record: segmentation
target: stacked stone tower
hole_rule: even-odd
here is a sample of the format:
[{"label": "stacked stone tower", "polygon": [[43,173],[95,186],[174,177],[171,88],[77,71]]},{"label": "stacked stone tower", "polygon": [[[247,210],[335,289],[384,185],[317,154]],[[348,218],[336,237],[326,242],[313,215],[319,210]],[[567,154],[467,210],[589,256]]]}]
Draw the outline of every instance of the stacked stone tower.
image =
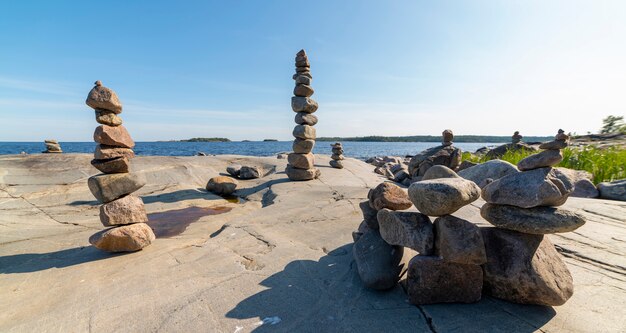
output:
[{"label": "stacked stone tower", "polygon": [[296,112],[295,121],[297,124],[292,132],[295,139],[293,145],[293,153],[288,154],[288,164],[286,169],[286,173],[290,180],[311,180],[319,177],[320,171],[314,167],[315,158],[312,152],[315,142],[316,134],[314,126],[318,121],[317,117],[313,113],[317,110],[318,106],[317,102],[310,97],[315,92],[311,86],[312,76],[310,70],[310,64],[307,56],[305,50],[300,50],[296,55],[295,61],[296,67],[296,72],[293,77],[295,81],[294,96],[291,102],[292,110]]},{"label": "stacked stone tower", "polygon": [[61,149],[60,145],[57,140],[53,139],[46,139],[45,141],[46,151],[43,151],[43,153],[62,153],[62,149]]},{"label": "stacked stone tower", "polygon": [[94,175],[88,179],[89,189],[99,202],[103,204],[100,208],[100,220],[105,227],[111,227],[91,236],[88,241],[97,248],[109,252],[129,252],[139,250],[149,245],[155,238],[153,231],[146,223],[148,219],[142,199],[131,194],[145,185],[145,179],[138,174],[129,172],[130,159],[134,157],[133,148],[135,144],[128,132],[122,124],[122,119],[118,116],[122,111],[122,105],[115,92],[108,88],[104,87],[100,81],[96,81],[95,86],[89,93],[85,104],[95,109],[96,121],[101,124],[94,132],[94,140],[97,144],[91,164],[104,174]]},{"label": "stacked stone tower", "polygon": [[342,160],[344,160],[342,144],[339,142],[334,143],[336,144],[331,144],[332,150],[331,160],[329,163],[331,167],[341,169],[343,168],[343,165]]}]

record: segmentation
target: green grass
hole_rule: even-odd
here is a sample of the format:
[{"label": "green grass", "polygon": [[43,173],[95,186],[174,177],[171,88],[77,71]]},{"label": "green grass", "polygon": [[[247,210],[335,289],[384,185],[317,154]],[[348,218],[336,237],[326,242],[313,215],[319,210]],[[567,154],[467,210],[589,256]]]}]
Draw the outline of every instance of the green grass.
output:
[{"label": "green grass", "polygon": [[[601,182],[617,180],[626,178],[626,149],[622,149],[615,147],[600,149],[593,146],[589,146],[582,148],[566,148],[562,150],[563,156],[563,161],[557,166],[578,170],[586,170],[594,175],[593,183],[597,184]],[[521,151],[508,151],[501,159],[516,165],[520,160],[535,153],[519,150]],[[482,163],[491,159],[484,156],[477,156],[465,151],[462,159],[477,163]]]}]

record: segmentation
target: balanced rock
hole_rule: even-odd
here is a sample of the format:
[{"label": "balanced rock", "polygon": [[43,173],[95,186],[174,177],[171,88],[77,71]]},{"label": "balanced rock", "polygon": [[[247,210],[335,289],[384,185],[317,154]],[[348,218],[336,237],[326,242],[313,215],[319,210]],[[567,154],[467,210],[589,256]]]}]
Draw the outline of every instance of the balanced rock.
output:
[{"label": "balanced rock", "polygon": [[622,201],[626,201],[626,178],[621,180],[617,180],[612,182],[603,182],[598,184],[597,188],[600,194],[600,198],[605,199]]},{"label": "balanced rock", "polygon": [[89,177],[88,184],[89,189],[96,199],[103,203],[107,203],[138,190],[146,184],[145,178],[135,173],[119,173],[115,174],[102,174]]},{"label": "balanced rock", "polygon": [[518,143],[522,140],[523,136],[521,135],[520,135],[519,131],[515,131],[511,138],[512,139],[512,143]]},{"label": "balanced rock", "polygon": [[102,145],[98,144],[95,149],[94,154],[94,158],[99,160],[110,159],[121,157],[124,157],[128,159],[135,157],[134,150],[127,148],[123,148],[112,146]]},{"label": "balanced rock", "polygon": [[96,81],[95,85],[89,93],[86,102],[86,104],[94,109],[102,109],[114,112],[114,113],[118,114],[122,112],[122,105],[118,97],[114,91],[110,89],[103,86],[100,81]]},{"label": "balanced rock", "polygon": [[93,235],[89,238],[89,242],[98,249],[109,252],[130,252],[137,251],[151,244],[156,238],[151,228],[146,223],[136,223],[103,230]]},{"label": "balanced rock", "polygon": [[482,198],[489,203],[504,205],[511,205],[525,208],[529,208],[539,206],[558,206],[564,204],[569,196],[574,190],[574,186],[568,177],[558,169],[548,167],[512,174],[496,180],[486,186],[482,190]]},{"label": "balanced rock", "polygon": [[295,120],[296,124],[313,126],[317,124],[318,120],[317,116],[314,115],[309,113],[303,112],[297,112],[295,116]]},{"label": "balanced rock", "polygon": [[395,212],[388,209],[383,209],[378,211],[377,218],[379,225],[380,235],[388,244],[402,246],[410,248],[416,251],[421,255],[431,255],[433,251],[434,238],[433,225],[428,216],[415,212]]},{"label": "balanced rock", "polygon": [[409,198],[420,212],[429,216],[439,216],[451,214],[462,207],[471,203],[480,197],[480,189],[474,182],[466,180],[462,178],[442,178],[416,182],[410,185],[408,190]]},{"label": "balanced rock", "polygon": [[291,100],[291,104],[293,112],[297,112],[314,113],[318,108],[318,103],[314,100],[312,98],[306,97],[302,97],[294,96]]},{"label": "balanced rock", "polygon": [[302,154],[296,153],[292,153],[288,155],[288,162],[292,167],[302,169],[310,169],[314,168],[315,158],[313,154],[312,153]]},{"label": "balanced rock", "polygon": [[290,180],[301,181],[311,180],[319,178],[320,174],[320,170],[315,168],[313,169],[298,169],[287,165],[285,172]]},{"label": "balanced rock", "polygon": [[584,216],[563,208],[542,206],[530,208],[522,208],[514,206],[504,205],[487,204],[483,205],[480,211],[482,217],[495,226],[500,228],[512,230],[530,234],[545,234],[569,232],[577,229],[585,224]]},{"label": "balanced rock", "polygon": [[506,161],[495,159],[465,169],[458,172],[458,176],[472,181],[480,186],[488,178],[495,180],[511,174],[517,173],[519,172],[516,166]]},{"label": "balanced rock", "polygon": [[555,306],[564,304],[573,294],[573,282],[571,274],[550,241],[542,235],[533,235],[492,227],[480,227],[485,246],[487,257],[487,263],[483,265],[484,275],[484,289],[486,293],[492,296],[516,303]]},{"label": "balanced rock", "polygon": [[294,128],[293,132],[293,136],[297,138],[304,139],[304,140],[309,139],[314,140],[316,137],[316,131],[314,127],[313,126],[305,125],[296,125]]},{"label": "balanced rock", "polygon": [[524,171],[531,170],[544,167],[549,167],[554,166],[558,164],[563,160],[563,156],[560,150],[545,150],[541,152],[527,157],[518,162],[517,166],[520,171]]},{"label": "balanced rock", "polygon": [[301,84],[297,84],[294,89],[294,95],[300,97],[309,97],[313,95],[315,90],[311,87],[307,85]]},{"label": "balanced rock", "polygon": [[122,125],[123,121],[122,121],[121,117],[117,116],[114,112],[102,109],[96,109],[95,111],[96,121],[101,124],[111,126],[117,126]]},{"label": "balanced rock", "polygon": [[427,170],[421,180],[423,181],[426,180],[441,178],[459,178],[459,176],[454,171],[447,167],[443,165],[434,165]]},{"label": "balanced rock", "polygon": [[367,200],[360,203],[359,206],[362,211],[364,219],[364,221],[370,229],[379,229],[379,225],[377,217],[378,210],[372,208],[370,204],[369,205],[369,200]]},{"label": "balanced rock", "polygon": [[115,126],[101,125],[96,128],[93,137],[95,142],[105,145],[112,146],[128,148],[133,148],[135,144],[130,135],[124,126]]},{"label": "balanced rock", "polygon": [[434,228],[436,236],[435,245],[435,254],[441,258],[446,262],[451,262],[461,264],[483,265],[486,261],[486,255],[483,240],[478,226],[466,220],[450,215],[446,215],[436,219],[434,223]]},{"label": "balanced rock", "polygon": [[369,191],[368,196],[369,201],[372,208],[379,210],[386,208],[393,210],[402,210],[410,208],[412,205],[406,192],[398,186],[389,182],[384,182]]},{"label": "balanced rock", "polygon": [[310,153],[313,149],[315,145],[315,140],[309,139],[302,139],[296,138],[294,141],[292,146],[294,153],[298,153],[303,154]]},{"label": "balanced rock", "polygon": [[118,157],[107,159],[95,159],[91,160],[91,165],[100,171],[106,174],[119,173],[129,173],[130,164],[128,158],[121,156],[123,157]]},{"label": "balanced rock", "polygon": [[210,179],[206,186],[207,191],[220,195],[231,195],[235,191],[238,184],[237,180],[227,176],[218,176]]},{"label": "balanced rock", "polygon": [[133,195],[127,195],[123,197],[100,206],[100,220],[104,226],[124,225],[128,224],[148,222],[148,218],[146,212],[142,199]]},{"label": "balanced rock", "polygon": [[404,248],[400,246],[394,246],[390,245],[384,241],[377,230],[369,230],[360,236],[353,246],[353,254],[359,276],[364,285],[368,288],[376,290],[386,290],[394,287],[399,280],[404,267],[401,263],[404,252]]},{"label": "balanced rock", "polygon": [[469,265],[446,262],[438,257],[422,256],[415,256],[409,263],[406,285],[408,297],[411,304],[418,305],[440,303],[469,303],[478,302],[481,298],[481,294],[483,283],[483,273],[481,267],[477,265]]}]

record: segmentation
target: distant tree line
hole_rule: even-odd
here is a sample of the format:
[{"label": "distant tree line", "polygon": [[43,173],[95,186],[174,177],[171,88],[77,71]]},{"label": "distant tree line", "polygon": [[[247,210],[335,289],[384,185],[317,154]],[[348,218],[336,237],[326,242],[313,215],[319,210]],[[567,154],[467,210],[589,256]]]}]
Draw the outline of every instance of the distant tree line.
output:
[{"label": "distant tree line", "polygon": [[[395,136],[391,137],[385,136],[344,137],[322,137],[316,139],[319,141],[344,141],[367,142],[441,142],[442,136],[420,135],[414,136]],[[496,136],[474,135],[455,135],[453,141],[460,143],[464,142],[493,143],[504,143],[511,142],[511,136]],[[540,142],[552,140],[554,136],[524,136],[523,140],[526,142]]]},{"label": "distant tree line", "polygon": [[231,140],[227,138],[221,138],[215,137],[213,138],[193,138],[184,140],[180,140],[180,142],[230,142]]}]

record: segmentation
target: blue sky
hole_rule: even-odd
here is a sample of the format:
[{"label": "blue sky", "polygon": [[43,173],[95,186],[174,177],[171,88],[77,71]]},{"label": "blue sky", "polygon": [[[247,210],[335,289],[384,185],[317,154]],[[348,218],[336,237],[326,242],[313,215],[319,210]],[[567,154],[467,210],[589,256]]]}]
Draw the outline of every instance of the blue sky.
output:
[{"label": "blue sky", "polygon": [[302,47],[309,53],[319,109],[318,136],[342,136],[439,134],[447,127],[459,134],[510,135],[515,129],[526,135],[551,135],[559,128],[578,133],[597,132],[604,116],[626,114],[626,1],[302,1],[1,1],[0,7],[0,141],[40,141],[47,137],[67,141],[91,141],[95,122],[93,111],[83,103],[95,79],[116,91],[125,106],[121,117],[137,142],[195,137],[226,137],[236,140],[273,138],[290,141],[294,114],[290,108],[294,55]]}]

